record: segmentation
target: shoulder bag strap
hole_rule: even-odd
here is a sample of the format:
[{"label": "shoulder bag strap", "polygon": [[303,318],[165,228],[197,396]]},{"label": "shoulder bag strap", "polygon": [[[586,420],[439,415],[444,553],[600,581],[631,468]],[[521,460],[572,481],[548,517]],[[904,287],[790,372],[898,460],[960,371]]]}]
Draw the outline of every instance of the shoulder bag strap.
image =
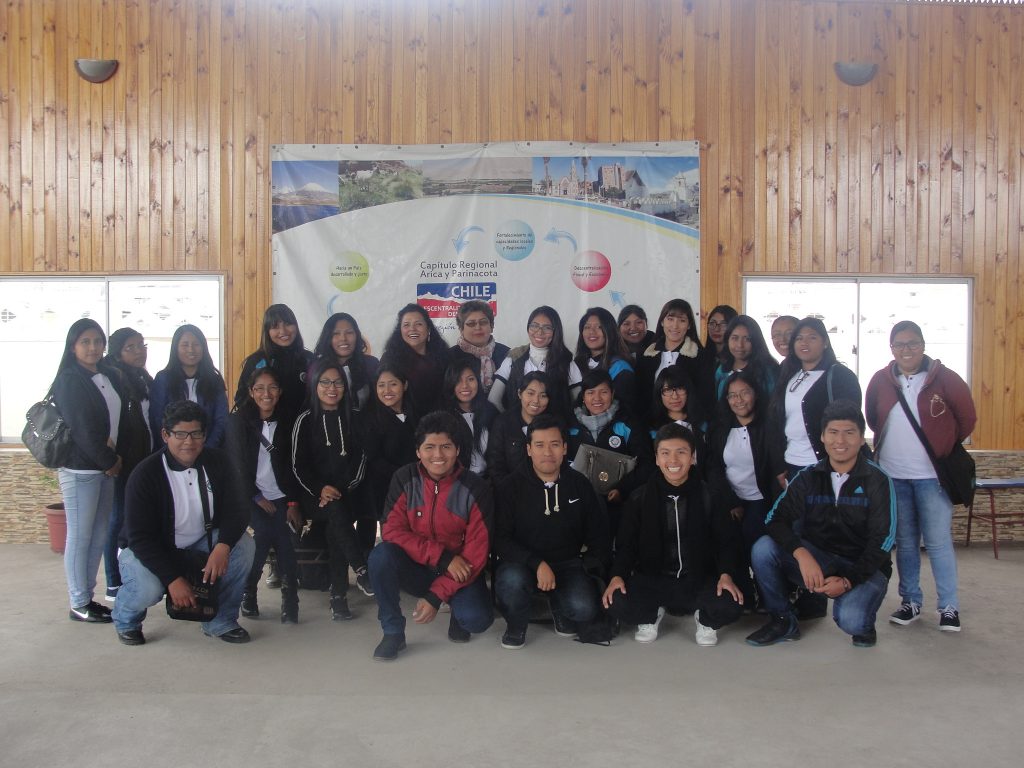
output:
[{"label": "shoulder bag strap", "polygon": [[210,510],[209,493],[205,469],[200,465],[197,469],[200,497],[204,519],[204,525],[209,549],[211,553],[213,548],[212,533],[213,526],[212,521],[212,516]]},{"label": "shoulder bag strap", "polygon": [[936,472],[936,477],[942,477],[942,473],[937,459],[932,448],[919,423],[914,417],[904,396],[901,388],[897,388],[897,392],[900,403],[914,431],[925,450]]}]

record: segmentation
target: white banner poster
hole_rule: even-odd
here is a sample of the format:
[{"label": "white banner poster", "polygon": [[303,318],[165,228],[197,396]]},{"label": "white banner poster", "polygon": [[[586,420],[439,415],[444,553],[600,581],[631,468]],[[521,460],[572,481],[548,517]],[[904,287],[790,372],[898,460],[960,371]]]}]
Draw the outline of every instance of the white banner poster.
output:
[{"label": "white banner poster", "polygon": [[489,302],[496,314],[494,337],[510,346],[525,343],[527,315],[540,304],[552,305],[561,315],[569,348],[575,347],[578,320],[588,307],[603,306],[616,315],[625,304],[643,305],[653,325],[663,302],[679,296],[699,308],[699,159],[697,142],[583,146],[570,143],[533,143],[431,146],[276,145],[272,149],[273,299],[294,309],[308,345],[312,346],[326,318],[339,310],[353,314],[375,353],[379,355],[402,306],[413,301],[425,307],[451,344],[458,336],[454,318],[459,304],[471,298]]}]

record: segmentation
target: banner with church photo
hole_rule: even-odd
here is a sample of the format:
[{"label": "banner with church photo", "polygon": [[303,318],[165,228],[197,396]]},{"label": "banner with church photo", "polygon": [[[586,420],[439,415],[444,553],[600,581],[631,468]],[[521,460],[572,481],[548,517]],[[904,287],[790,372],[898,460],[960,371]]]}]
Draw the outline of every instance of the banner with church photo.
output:
[{"label": "banner with church photo", "polygon": [[511,345],[525,343],[527,314],[536,306],[550,304],[562,315],[568,346],[575,346],[577,321],[588,307],[604,306],[614,314],[625,304],[640,304],[654,320],[664,301],[679,296],[699,307],[699,155],[696,141],[658,144],[580,145],[569,143],[522,143],[440,146],[278,145],[272,148],[273,300],[293,307],[309,345],[330,313],[345,311],[355,316],[372,348],[379,353],[402,306],[413,301],[426,309],[450,342],[458,338],[454,318],[460,303],[472,299],[487,301],[495,311],[495,337]]}]

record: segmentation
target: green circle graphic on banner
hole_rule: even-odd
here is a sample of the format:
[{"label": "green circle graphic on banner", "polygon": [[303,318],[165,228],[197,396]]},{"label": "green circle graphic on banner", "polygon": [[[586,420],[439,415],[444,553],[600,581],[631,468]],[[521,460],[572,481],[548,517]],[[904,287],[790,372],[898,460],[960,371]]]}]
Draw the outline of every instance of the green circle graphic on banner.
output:
[{"label": "green circle graphic on banner", "polygon": [[354,292],[362,288],[368,281],[370,269],[367,259],[360,253],[353,251],[345,251],[338,255],[333,261],[330,272],[330,278],[333,284],[342,292]]}]

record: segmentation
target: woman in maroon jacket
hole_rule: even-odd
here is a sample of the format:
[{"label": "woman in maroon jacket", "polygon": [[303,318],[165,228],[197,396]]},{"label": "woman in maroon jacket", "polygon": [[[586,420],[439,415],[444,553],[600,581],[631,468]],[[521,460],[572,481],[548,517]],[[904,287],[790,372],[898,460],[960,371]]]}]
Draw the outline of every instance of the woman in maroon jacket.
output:
[{"label": "woman in maroon jacket", "polygon": [[935,457],[941,459],[972,432],[976,422],[976,412],[969,388],[957,374],[924,354],[925,344],[921,328],[912,321],[900,321],[890,332],[890,348],[895,360],[873,376],[865,393],[865,417],[875,435],[875,450],[879,465],[893,479],[897,503],[897,562],[901,607],[889,617],[892,624],[907,625],[920,618],[923,595],[920,584],[920,544],[923,537],[938,594],[939,630],[960,631],[956,562],[951,533],[952,502],[939,481],[934,466],[907,413],[918,423]]}]

